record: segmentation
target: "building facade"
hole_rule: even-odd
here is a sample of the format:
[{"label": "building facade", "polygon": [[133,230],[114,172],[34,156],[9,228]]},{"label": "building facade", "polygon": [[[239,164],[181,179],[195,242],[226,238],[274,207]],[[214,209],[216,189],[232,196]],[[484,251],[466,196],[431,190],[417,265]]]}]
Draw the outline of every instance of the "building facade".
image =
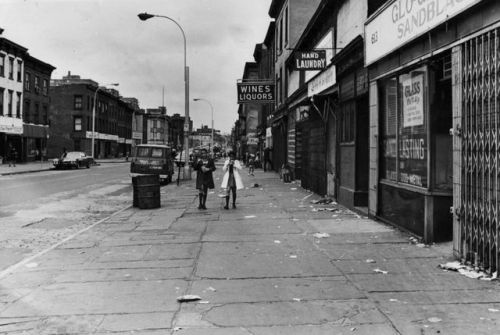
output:
[{"label": "building facade", "polygon": [[3,30],[0,28],[0,156],[4,161],[12,147],[17,153],[17,160],[22,159],[23,145],[23,92],[24,70],[24,59],[27,54],[27,49],[3,37],[2,34]]},{"label": "building facade", "polygon": [[274,110],[269,121],[272,125],[271,131],[273,144],[272,157],[274,169],[279,170],[283,165],[288,165],[294,174],[296,166],[295,127],[295,118],[289,118],[289,111],[287,103],[288,94],[289,90],[288,86],[289,78],[288,80],[287,62],[303,32],[309,21],[317,9],[320,0],[272,0],[268,15],[275,20],[274,47],[274,74],[276,89]]},{"label": "building facade", "polygon": [[56,69],[51,65],[43,62],[27,54],[25,58],[24,79],[23,131],[22,146],[22,161],[28,161],[42,160],[47,158],[47,141],[49,137],[49,120],[50,94],[49,90],[52,71]]},{"label": "building facade", "polygon": [[57,157],[65,150],[85,151],[87,155],[92,155],[92,138],[94,135],[94,158],[103,158],[120,157],[131,151],[132,139],[132,118],[135,108],[122,100],[117,90],[99,87],[97,83],[90,79],[81,79],[80,76],[69,73],[61,79],[55,79],[51,81],[51,103],[49,114],[50,129],[48,143],[48,157]]},{"label": "building facade", "polygon": [[423,238],[427,242],[453,239],[455,255],[463,260],[477,265],[489,272],[498,271],[500,250],[498,244],[498,216],[499,209],[498,192],[498,140],[499,91],[495,88],[500,82],[499,67],[500,3],[496,1],[471,1],[435,2],[421,4],[416,2],[403,7],[400,2],[389,1],[367,20],[365,31],[366,65],[369,71],[370,85],[370,149],[369,210],[371,215],[401,227]]}]

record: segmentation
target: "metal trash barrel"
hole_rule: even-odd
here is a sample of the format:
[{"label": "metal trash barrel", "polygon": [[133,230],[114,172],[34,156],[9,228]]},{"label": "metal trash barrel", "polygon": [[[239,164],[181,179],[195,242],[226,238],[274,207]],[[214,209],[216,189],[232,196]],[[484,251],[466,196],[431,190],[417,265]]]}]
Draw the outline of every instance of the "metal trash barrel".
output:
[{"label": "metal trash barrel", "polygon": [[140,175],[138,176],[132,177],[133,191],[133,206],[142,209],[152,209],[160,207],[160,184],[158,175]]}]

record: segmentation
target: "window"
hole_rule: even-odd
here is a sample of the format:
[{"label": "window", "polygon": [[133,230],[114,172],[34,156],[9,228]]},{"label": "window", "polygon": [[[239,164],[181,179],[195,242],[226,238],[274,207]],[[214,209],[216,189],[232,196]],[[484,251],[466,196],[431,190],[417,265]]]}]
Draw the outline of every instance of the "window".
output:
[{"label": "window", "polygon": [[91,130],[92,126],[92,121],[90,116],[88,116],[87,119],[87,127],[86,127],[88,131],[91,131],[92,129]]},{"label": "window", "polygon": [[4,115],[4,89],[2,88],[0,88],[0,115]]},{"label": "window", "polygon": [[5,76],[5,56],[4,54],[0,54],[0,76],[3,77]]},{"label": "window", "polygon": [[24,85],[25,91],[28,91],[29,92],[31,88],[31,74],[27,72],[25,72],[25,81]]},{"label": "window", "polygon": [[21,118],[21,109],[22,93],[18,92],[16,92],[17,97],[16,104],[16,118]]},{"label": "window", "polygon": [[35,76],[34,79],[34,87],[35,93],[39,94],[40,90],[40,80],[39,76]]},{"label": "window", "polygon": [[22,82],[22,62],[23,61],[19,60],[17,62],[17,80],[18,82]]},{"label": "window", "polygon": [[283,18],[281,18],[279,24],[279,51],[281,51],[283,47]]},{"label": "window", "polygon": [[382,104],[381,137],[381,178],[420,187],[428,187],[428,154],[427,133],[428,129],[427,122],[427,104],[425,91],[427,87],[427,69],[423,67],[395,77],[381,81],[381,100]]},{"label": "window", "polygon": [[81,110],[82,108],[82,101],[83,99],[81,95],[75,95],[74,98],[74,109],[77,110]]},{"label": "window", "polygon": [[39,124],[40,114],[39,116],[40,111],[40,107],[38,103],[36,103],[35,106],[34,115],[33,113],[34,118],[33,119],[33,123],[38,124]]},{"label": "window", "polygon": [[12,80],[15,78],[13,76],[14,72],[14,58],[10,57],[9,58],[9,67],[8,78]]},{"label": "window", "polygon": [[47,125],[48,125],[48,106],[46,105],[45,104],[42,108],[42,124]]},{"label": "window", "polygon": [[13,99],[13,92],[12,90],[8,90],[8,102],[7,115],[8,117],[12,117]]},{"label": "window", "polygon": [[80,117],[74,117],[74,131],[81,131],[82,129],[82,118]]},{"label": "window", "polygon": [[42,88],[42,94],[45,96],[49,95],[48,94],[48,81],[47,79],[43,79]]},{"label": "window", "polygon": [[342,104],[340,116],[341,116],[340,125],[340,143],[350,143],[355,141],[355,125],[356,119],[355,121],[356,102],[353,100]]},{"label": "window", "polygon": [[284,21],[285,19],[284,26],[284,42],[285,46],[287,45],[288,41],[288,7],[285,8],[284,17]]},{"label": "window", "polygon": [[30,117],[31,119],[30,111],[31,103],[30,105],[30,100],[26,99],[24,103],[23,118],[23,119],[26,123],[30,123],[31,122]]}]

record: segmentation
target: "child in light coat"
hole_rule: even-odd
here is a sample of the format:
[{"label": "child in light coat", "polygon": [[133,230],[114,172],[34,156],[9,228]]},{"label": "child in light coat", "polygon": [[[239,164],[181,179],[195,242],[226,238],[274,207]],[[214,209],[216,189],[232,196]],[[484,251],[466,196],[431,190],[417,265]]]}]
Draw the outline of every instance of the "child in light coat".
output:
[{"label": "child in light coat", "polygon": [[238,170],[243,169],[239,161],[235,159],[235,155],[231,152],[228,159],[224,162],[223,171],[225,171],[221,187],[226,189],[226,204],[224,209],[229,209],[229,199],[231,191],[233,196],[232,208],[236,208],[236,197],[237,195],[236,190],[242,189],[244,188],[242,180]]}]

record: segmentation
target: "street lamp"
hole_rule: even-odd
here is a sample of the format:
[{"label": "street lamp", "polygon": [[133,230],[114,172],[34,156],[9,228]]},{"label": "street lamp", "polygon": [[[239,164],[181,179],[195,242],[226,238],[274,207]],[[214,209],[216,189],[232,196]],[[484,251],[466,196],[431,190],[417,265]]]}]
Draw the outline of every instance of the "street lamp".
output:
[{"label": "street lamp", "polygon": [[185,179],[191,179],[190,169],[189,164],[189,104],[189,69],[186,63],[187,56],[186,37],[184,31],[178,22],[168,16],[151,14],[146,13],[137,14],[140,20],[144,21],[154,17],[159,17],[167,19],[171,21],[177,25],[181,32],[183,37],[184,45],[184,72],[185,94],[185,109],[184,132],[184,146],[185,158],[184,175]]},{"label": "street lamp", "polygon": [[211,111],[211,149],[213,153],[214,147],[214,117],[213,119],[214,110],[213,106],[209,100],[201,98],[195,98],[192,100],[197,101],[202,101],[206,102],[210,105]]},{"label": "street lamp", "polygon": [[98,86],[94,94],[93,106],[92,117],[92,131],[91,150],[91,155],[93,159],[95,159],[94,154],[95,156],[95,120],[96,108],[97,94],[100,89],[106,86],[119,86],[119,83],[109,83],[111,84],[103,85],[102,87],[98,85]]}]

